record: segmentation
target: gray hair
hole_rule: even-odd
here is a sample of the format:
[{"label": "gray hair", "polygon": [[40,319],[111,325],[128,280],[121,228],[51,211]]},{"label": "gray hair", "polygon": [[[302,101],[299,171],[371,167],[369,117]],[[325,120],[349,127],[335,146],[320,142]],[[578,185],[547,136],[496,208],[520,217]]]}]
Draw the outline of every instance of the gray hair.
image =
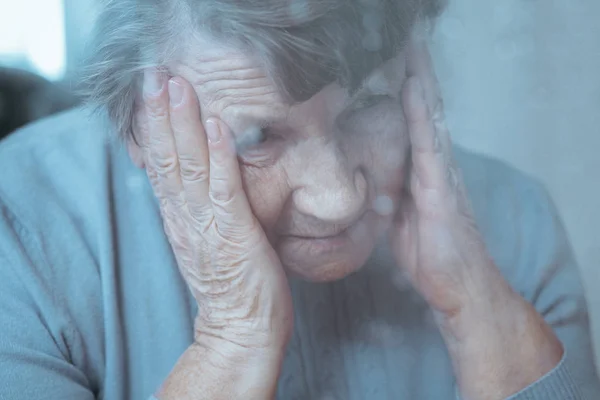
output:
[{"label": "gray hair", "polygon": [[94,108],[105,112],[119,135],[124,138],[132,134],[132,125],[137,99],[140,93],[143,70],[168,64],[182,55],[195,33],[204,33],[237,45],[242,49],[251,51],[260,57],[274,82],[287,100],[294,102],[306,101],[328,84],[336,81],[351,91],[355,90],[368,73],[385,61],[394,57],[405,45],[412,28],[417,21],[436,16],[443,7],[443,0],[104,0],[97,22],[82,79],[83,93]]}]

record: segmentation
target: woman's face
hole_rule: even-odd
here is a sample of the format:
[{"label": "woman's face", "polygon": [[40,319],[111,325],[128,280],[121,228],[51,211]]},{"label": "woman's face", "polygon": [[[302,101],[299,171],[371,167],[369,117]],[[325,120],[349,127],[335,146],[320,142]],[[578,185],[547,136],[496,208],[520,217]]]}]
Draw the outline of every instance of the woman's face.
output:
[{"label": "woman's face", "polygon": [[352,96],[338,84],[331,84],[305,102],[294,104],[286,103],[260,63],[250,56],[228,50],[215,44],[205,44],[202,54],[169,67],[172,74],[182,76],[194,86],[200,102],[202,118],[219,117],[230,127],[239,144],[239,159],[244,186],[252,208],[288,272],[316,282],[339,279],[358,269],[363,265],[390,224],[398,204],[407,157],[408,141],[403,113],[400,104],[400,91],[406,77],[404,56],[400,55],[374,71],[365,81],[362,89]]}]

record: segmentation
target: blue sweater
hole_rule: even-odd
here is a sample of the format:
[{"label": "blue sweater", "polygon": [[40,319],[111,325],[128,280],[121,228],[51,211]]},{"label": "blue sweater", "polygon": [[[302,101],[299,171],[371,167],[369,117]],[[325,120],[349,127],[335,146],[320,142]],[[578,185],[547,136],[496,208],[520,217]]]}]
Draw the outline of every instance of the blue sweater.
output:
[{"label": "blue sweater", "polygon": [[[135,169],[121,144],[110,138],[104,126],[78,109],[30,125],[0,144],[0,400],[67,399],[87,400],[96,399],[120,400],[149,399],[191,342],[196,305],[178,271],[162,228],[159,210],[143,170]],[[401,399],[436,400],[455,398],[455,382],[448,354],[425,303],[406,282],[398,279],[386,254],[376,254],[360,272],[340,281],[324,284],[290,281],[295,302],[296,324],[279,383],[278,399],[356,400]],[[512,398],[522,400],[600,399],[600,388],[594,368],[585,299],[571,248],[551,200],[539,184],[501,163],[456,148],[456,157],[463,171],[480,228],[484,234],[489,251],[509,283],[537,308],[562,341],[567,352],[559,365],[545,377]]]}]

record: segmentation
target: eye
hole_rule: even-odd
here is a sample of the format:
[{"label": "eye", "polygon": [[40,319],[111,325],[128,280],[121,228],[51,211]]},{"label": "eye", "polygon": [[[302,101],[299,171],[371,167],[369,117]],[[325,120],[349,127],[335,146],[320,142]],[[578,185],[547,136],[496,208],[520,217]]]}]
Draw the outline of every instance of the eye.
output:
[{"label": "eye", "polygon": [[265,143],[272,137],[272,133],[270,131],[268,127],[263,127],[257,126],[246,130],[237,138],[236,143],[237,150],[240,154],[245,152],[249,150],[255,149],[259,147]]},{"label": "eye", "polygon": [[271,150],[276,141],[280,137],[273,130],[271,127],[267,127],[255,126],[242,133],[236,140],[236,147],[239,155],[255,155],[264,153]]},{"label": "eye", "polygon": [[386,101],[392,101],[396,100],[389,95],[383,94],[375,94],[373,95],[365,96],[357,99],[349,108],[349,111],[351,115],[361,111],[369,109],[382,103]]},{"label": "eye", "polygon": [[267,168],[273,165],[279,157],[283,147],[284,141],[282,137],[270,127],[262,127],[258,126],[246,132],[238,139],[236,144],[238,159],[241,165],[262,168]]}]

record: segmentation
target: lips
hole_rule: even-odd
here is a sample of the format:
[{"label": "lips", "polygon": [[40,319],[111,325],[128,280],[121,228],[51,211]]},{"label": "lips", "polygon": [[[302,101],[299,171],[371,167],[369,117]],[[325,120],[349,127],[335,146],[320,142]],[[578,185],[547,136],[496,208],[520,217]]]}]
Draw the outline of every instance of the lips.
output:
[{"label": "lips", "polygon": [[[276,249],[285,268],[292,274],[313,281],[328,281],[340,279],[361,267],[371,253],[380,234],[378,214],[372,212],[367,212],[351,225],[329,225],[327,232],[312,230],[312,235],[300,236],[287,235],[278,242]],[[335,236],[325,236],[324,233],[330,234],[335,232]]]},{"label": "lips", "polygon": [[328,239],[337,237],[341,235],[347,231],[352,225],[344,227],[345,228],[336,230],[329,233],[325,233],[321,230],[318,234],[292,234],[286,236],[293,238],[307,240]]},{"label": "lips", "polygon": [[328,239],[332,239],[340,236],[347,232],[351,228],[361,221],[364,217],[366,213],[363,213],[351,223],[347,224],[339,224],[323,226],[318,227],[317,229],[313,229],[304,231],[296,231],[282,236],[286,236],[290,238],[308,240]]}]

